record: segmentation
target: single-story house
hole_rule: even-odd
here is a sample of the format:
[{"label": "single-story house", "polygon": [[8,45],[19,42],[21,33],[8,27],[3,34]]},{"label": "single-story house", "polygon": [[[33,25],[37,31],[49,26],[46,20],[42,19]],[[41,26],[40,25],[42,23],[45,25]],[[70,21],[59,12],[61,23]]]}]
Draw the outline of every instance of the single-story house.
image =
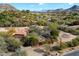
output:
[{"label": "single-story house", "polygon": [[27,36],[27,35],[29,32],[29,28],[25,27],[16,27],[15,29],[15,33],[13,33],[13,36],[17,38],[22,38],[26,36]]},{"label": "single-story house", "polygon": [[29,32],[29,27],[1,27],[0,30],[0,32],[6,32],[10,30],[10,29],[14,29],[15,31],[13,34],[13,36],[17,38],[21,38],[27,36],[27,35]]}]

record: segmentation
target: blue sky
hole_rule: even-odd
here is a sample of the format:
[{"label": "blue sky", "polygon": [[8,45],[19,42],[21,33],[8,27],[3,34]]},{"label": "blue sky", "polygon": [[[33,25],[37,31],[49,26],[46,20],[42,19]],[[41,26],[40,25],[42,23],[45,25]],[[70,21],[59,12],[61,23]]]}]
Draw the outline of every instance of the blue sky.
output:
[{"label": "blue sky", "polygon": [[18,9],[21,10],[25,9],[23,10],[32,10],[30,11],[39,10],[37,11],[43,10],[56,9],[61,8],[66,9],[74,5],[79,5],[79,4],[74,4],[62,3],[11,3],[11,5],[12,5]]}]

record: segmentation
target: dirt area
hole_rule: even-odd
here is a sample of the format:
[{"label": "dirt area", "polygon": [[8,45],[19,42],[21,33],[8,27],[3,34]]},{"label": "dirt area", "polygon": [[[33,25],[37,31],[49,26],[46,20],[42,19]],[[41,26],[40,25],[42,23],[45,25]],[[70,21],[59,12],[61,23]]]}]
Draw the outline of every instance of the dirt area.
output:
[{"label": "dirt area", "polygon": [[[43,53],[44,47],[43,46],[39,46],[33,47],[29,46],[31,47],[23,47],[23,49],[25,49],[27,53],[28,56],[43,56],[44,52]],[[71,41],[73,39],[77,37],[78,36],[72,35],[72,34],[61,31],[60,30],[59,38],[61,38],[63,42]],[[56,41],[53,45],[52,43],[51,46],[55,46],[57,44]],[[56,52],[51,52],[53,54]],[[68,51],[69,51],[69,50],[68,49]]]},{"label": "dirt area", "polygon": [[42,56],[43,54],[42,50],[38,51],[36,51],[43,48],[41,47],[23,47],[23,49],[25,49],[28,56]]},{"label": "dirt area", "polygon": [[66,28],[72,29],[76,29],[79,28],[79,25],[73,25],[75,26],[70,26]]},{"label": "dirt area", "polygon": [[58,38],[59,42],[61,40],[63,42],[71,41],[73,39],[77,37],[76,35],[72,35],[72,34],[66,32],[60,31],[60,33]]}]

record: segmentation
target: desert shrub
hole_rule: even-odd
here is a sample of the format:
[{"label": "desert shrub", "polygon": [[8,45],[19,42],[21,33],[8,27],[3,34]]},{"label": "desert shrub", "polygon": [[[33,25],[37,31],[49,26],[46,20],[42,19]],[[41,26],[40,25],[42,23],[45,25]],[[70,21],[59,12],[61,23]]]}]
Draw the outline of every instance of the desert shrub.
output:
[{"label": "desert shrub", "polygon": [[57,51],[61,50],[60,47],[61,46],[53,46],[51,50],[52,51]]},{"label": "desert shrub", "polygon": [[79,37],[78,37],[76,38],[75,38],[79,43]]},{"label": "desert shrub", "polygon": [[21,41],[18,39],[10,36],[6,36],[9,34],[3,33],[4,34],[0,33],[0,49],[4,50],[5,52],[5,50],[8,51],[12,51],[13,49],[13,51],[18,48],[20,48],[21,44]]},{"label": "desert shrub", "polygon": [[79,42],[76,40],[72,40],[73,45],[75,46],[79,45]]},{"label": "desert shrub", "polygon": [[0,32],[0,36],[6,38],[8,37],[8,34],[5,32]]},{"label": "desert shrub", "polygon": [[64,49],[68,47],[67,43],[63,42],[65,43],[61,42],[63,43],[60,43],[60,45],[52,47],[52,51],[58,51]]},{"label": "desert shrub", "polygon": [[15,49],[20,48],[20,47],[22,44],[20,40],[16,38],[12,37],[9,37],[6,41],[8,45],[7,49],[10,51],[15,51]]},{"label": "desert shrub", "polygon": [[17,49],[12,55],[13,56],[27,56],[26,50],[21,49]]},{"label": "desert shrub", "polygon": [[79,35],[79,29],[75,29],[74,31],[76,35]]},{"label": "desert shrub", "polygon": [[51,51],[51,49],[50,45],[46,44],[42,46],[44,47],[44,52],[46,55],[50,55]]},{"label": "desert shrub", "polygon": [[38,41],[36,37],[32,36],[30,36],[27,41],[33,46],[37,44]]},{"label": "desert shrub", "polygon": [[39,38],[37,34],[36,33],[32,33],[30,34],[29,34],[24,43],[24,46],[33,46],[37,45],[39,41],[38,40]]},{"label": "desert shrub", "polygon": [[69,48],[70,47],[74,47],[74,43],[73,45],[72,41],[68,41],[70,42],[66,42]]},{"label": "desert shrub", "polygon": [[59,46],[56,46],[52,47],[52,52],[53,50],[56,51],[60,50],[70,47],[74,47],[79,45],[79,38],[76,38],[71,41],[67,42],[61,42]]},{"label": "desert shrub", "polygon": [[72,26],[75,25],[79,25],[79,21],[77,20],[76,20],[70,24],[68,25]]},{"label": "desert shrub", "polygon": [[57,23],[52,23],[48,25],[48,26],[51,31],[50,33],[53,40],[54,38],[56,40],[59,35],[59,32]]},{"label": "desert shrub", "polygon": [[45,50],[46,51],[50,51],[51,49],[50,45],[46,44],[43,45],[43,46]]},{"label": "desert shrub", "polygon": [[79,38],[76,38],[71,41],[67,42],[64,43],[66,43],[68,47],[74,47],[79,45]]},{"label": "desert shrub", "polygon": [[45,26],[47,22],[45,21],[47,20],[38,20],[37,23],[38,25]]},{"label": "desert shrub", "polygon": [[7,46],[8,46],[6,42],[5,43],[5,38],[4,37],[0,37],[0,50],[3,50],[5,53],[7,50]]},{"label": "desert shrub", "polygon": [[68,47],[67,43],[63,42],[65,43],[61,42],[60,44],[60,48],[61,50],[67,48]]},{"label": "desert shrub", "polygon": [[71,33],[75,35],[79,35],[79,30],[77,29],[73,29],[64,27],[60,27],[59,29],[66,32]]}]

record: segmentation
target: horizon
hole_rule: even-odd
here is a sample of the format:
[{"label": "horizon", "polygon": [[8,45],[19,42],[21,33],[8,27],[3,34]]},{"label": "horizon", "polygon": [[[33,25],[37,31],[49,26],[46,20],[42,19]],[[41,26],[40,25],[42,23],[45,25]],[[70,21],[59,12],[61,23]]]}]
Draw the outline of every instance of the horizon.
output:
[{"label": "horizon", "polygon": [[62,9],[60,8],[65,9],[72,7],[74,5],[79,5],[78,3],[71,4],[65,3],[7,3],[13,6],[17,9],[20,10],[24,10],[37,11],[45,10],[49,10]]}]

